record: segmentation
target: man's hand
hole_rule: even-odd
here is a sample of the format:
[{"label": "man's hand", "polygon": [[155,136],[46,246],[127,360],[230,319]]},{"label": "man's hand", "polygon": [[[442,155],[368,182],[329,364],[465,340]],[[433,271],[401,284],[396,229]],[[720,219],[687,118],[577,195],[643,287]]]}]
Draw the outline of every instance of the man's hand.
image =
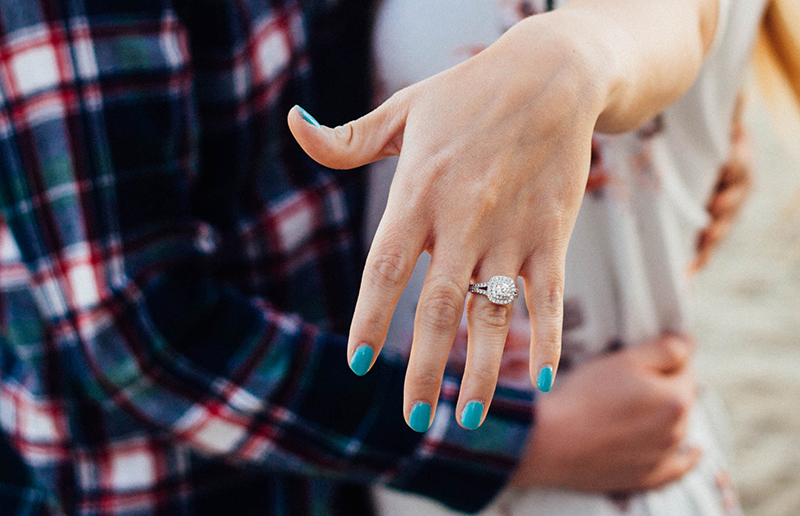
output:
[{"label": "man's hand", "polygon": [[554,487],[593,492],[630,491],[656,488],[680,478],[694,467],[701,455],[700,449],[686,447],[684,443],[689,413],[695,399],[697,387],[689,362],[693,346],[687,339],[669,336],[638,347],[625,350],[582,366],[571,372],[551,394],[539,398],[537,425],[531,437],[525,457],[512,483],[516,487]]}]

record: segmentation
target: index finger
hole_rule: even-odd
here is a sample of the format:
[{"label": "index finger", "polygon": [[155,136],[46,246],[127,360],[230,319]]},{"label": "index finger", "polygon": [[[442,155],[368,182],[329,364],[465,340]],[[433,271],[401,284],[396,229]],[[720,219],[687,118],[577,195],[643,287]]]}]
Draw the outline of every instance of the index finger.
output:
[{"label": "index finger", "polygon": [[395,307],[413,271],[427,236],[419,223],[414,223],[413,212],[403,217],[398,210],[393,210],[388,207],[378,228],[366,261],[357,302],[352,320],[348,342],[348,361],[353,372],[360,376],[366,375],[382,349]]}]

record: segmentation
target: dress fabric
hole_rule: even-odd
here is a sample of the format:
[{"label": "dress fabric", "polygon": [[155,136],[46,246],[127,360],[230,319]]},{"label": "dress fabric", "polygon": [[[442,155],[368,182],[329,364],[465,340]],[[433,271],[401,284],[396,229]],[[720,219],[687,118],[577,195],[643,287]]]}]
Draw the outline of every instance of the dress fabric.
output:
[{"label": "dress fabric", "polygon": [[[618,136],[594,135],[591,169],[587,189],[567,255],[563,349],[559,375],[599,356],[652,339],[663,332],[686,330],[685,308],[690,285],[689,265],[694,255],[697,235],[709,220],[704,208],[728,151],[733,110],[763,2],[748,0],[722,0],[716,37],[698,79],[682,99],[636,131]],[[384,0],[377,14],[373,40],[378,100],[454,65],[483,50],[520,19],[557,7],[542,1],[502,0]],[[699,466],[679,481],[657,491],[635,494],[596,495],[554,490],[506,491],[481,515],[535,515],[731,516],[741,514],[726,468],[730,440],[726,417],[712,393],[705,390],[692,417],[687,442],[701,447],[705,454]],[[414,314],[430,257],[423,254],[397,309],[390,330],[390,342],[408,347],[412,337]],[[397,159],[389,159],[371,166],[365,237],[371,239],[383,211]],[[450,514],[434,503],[380,488],[375,493],[382,516]],[[527,344],[530,333],[524,302],[516,302],[506,355],[521,352],[516,360],[527,360]],[[500,383],[530,387],[525,366],[520,374],[508,373]],[[454,354],[463,353],[464,320]]]},{"label": "dress fabric", "polygon": [[[0,461],[0,514],[110,515],[371,515],[365,486],[379,481],[431,497],[460,510],[478,510],[502,488],[519,458],[517,443],[532,426],[531,393],[506,388],[488,416],[509,439],[496,441],[460,428],[452,416],[460,379],[447,376],[441,407],[428,434],[413,433],[402,420],[404,361],[382,353],[368,376],[357,378],[346,365],[346,335],[356,296],[364,254],[359,235],[364,190],[362,174],[335,172],[313,163],[292,139],[285,120],[289,109],[298,102],[332,126],[362,114],[352,108],[365,99],[369,2],[360,0],[0,0],[0,427],[13,452],[3,444],[0,455],[18,454],[33,479],[5,478],[13,462]],[[363,67],[352,66],[360,52]]]}]

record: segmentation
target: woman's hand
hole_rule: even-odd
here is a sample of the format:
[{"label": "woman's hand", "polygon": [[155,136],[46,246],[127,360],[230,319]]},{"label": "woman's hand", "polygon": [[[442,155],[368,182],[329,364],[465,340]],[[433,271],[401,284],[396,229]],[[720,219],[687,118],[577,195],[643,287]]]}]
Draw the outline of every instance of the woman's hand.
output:
[{"label": "woman's hand", "polygon": [[722,168],[707,208],[711,220],[708,225],[699,235],[697,241],[697,255],[690,269],[694,272],[705,266],[715,250],[728,234],[732,224],[739,213],[751,190],[753,179],[753,150],[749,135],[743,122],[744,98],[740,95],[734,113],[731,137],[731,145],[728,159]]},{"label": "woman's hand", "polygon": [[674,337],[665,337],[651,343],[624,350],[581,366],[572,371],[549,396],[539,398],[536,425],[520,467],[511,484],[520,487],[548,486],[575,490],[601,492],[652,489],[678,479],[693,468],[701,456],[700,450],[686,446],[684,442],[690,410],[696,397],[697,386],[689,364],[693,346],[690,341]]},{"label": "woman's hand", "polygon": [[[403,90],[364,118],[336,128],[322,127],[298,107],[289,112],[289,127],[304,150],[320,164],[339,169],[354,168],[391,155],[401,155],[385,211],[369,253],[349,337],[348,358],[355,373],[365,375],[382,347],[395,306],[421,252],[429,251],[432,259],[415,318],[415,331],[406,379],[404,409],[406,420],[414,430],[426,431],[435,410],[445,365],[462,314],[469,282],[484,282],[496,275],[523,277],[532,330],[529,372],[539,390],[550,390],[560,355],[564,263],[567,245],[581,202],[589,169],[592,130],[624,131],[637,127],[683,93],[693,80],[714,27],[716,0],[574,0],[567,7],[520,22],[484,51],[460,65]],[[467,361],[456,414],[463,427],[476,428],[483,420],[495,388],[512,305],[495,305],[477,294],[467,302],[469,334]]]},{"label": "woman's hand", "polygon": [[[597,62],[588,58],[595,51],[542,22],[537,41],[522,46],[514,28],[486,51],[460,65],[400,92],[363,119],[329,130],[303,121],[304,113],[294,108],[288,119],[295,137],[312,158],[333,168],[352,168],[390,155],[401,154],[384,214],[368,257],[350,333],[349,358],[355,373],[364,375],[383,344],[394,308],[421,252],[430,251],[432,260],[416,314],[414,336],[406,380],[405,415],[413,429],[426,430],[438,398],[442,376],[463,311],[469,282],[485,282],[495,275],[522,276],[532,323],[531,374],[541,390],[549,390],[560,356],[564,262],[569,237],[580,206],[589,169],[592,130],[604,104],[604,81]],[[467,429],[479,426],[492,399],[513,305],[494,305],[483,295],[472,295],[467,304],[469,332],[468,356],[457,410],[458,419]],[[520,55],[520,48],[539,48],[535,61]],[[424,416],[421,422],[411,411],[419,405]]]}]

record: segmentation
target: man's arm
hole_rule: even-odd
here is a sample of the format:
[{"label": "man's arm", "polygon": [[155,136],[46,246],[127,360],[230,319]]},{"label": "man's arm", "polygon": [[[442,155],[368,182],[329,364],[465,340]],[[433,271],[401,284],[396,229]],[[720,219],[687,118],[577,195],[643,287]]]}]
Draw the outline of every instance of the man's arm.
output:
[{"label": "man's arm", "polygon": [[[439,499],[460,510],[479,510],[504,484],[514,468],[532,419],[530,395],[506,390],[490,415],[485,434],[501,430],[507,438],[499,441],[466,432],[449,417],[459,389],[458,379],[449,376],[444,390],[442,414],[436,416],[427,435],[406,428],[401,415],[404,363],[392,357],[378,359],[369,378],[355,378],[345,362],[346,339],[275,309],[267,299],[255,297],[215,275],[217,249],[206,235],[222,232],[197,212],[211,209],[196,198],[198,183],[209,182],[196,154],[198,94],[191,75],[199,63],[186,53],[185,29],[172,11],[140,6],[115,18],[109,11],[125,10],[117,4],[103,7],[98,20],[105,28],[120,24],[125,30],[90,32],[65,20],[35,21],[36,3],[30,0],[30,25],[10,33],[6,23],[0,32],[7,61],[25,65],[3,66],[0,100],[0,209],[29,273],[29,287],[56,361],[77,390],[107,412],[108,419],[137,420],[143,432],[156,432],[211,456],[258,465],[276,472],[368,482],[383,481]],[[218,142],[255,137],[246,122],[241,133],[215,135]],[[44,30],[59,31],[58,47],[40,32]],[[232,169],[212,169],[220,177],[233,177]],[[52,60],[25,61],[32,55],[54,56]],[[210,200],[217,203],[224,193],[211,191]],[[94,22],[88,12],[83,23]]]}]

